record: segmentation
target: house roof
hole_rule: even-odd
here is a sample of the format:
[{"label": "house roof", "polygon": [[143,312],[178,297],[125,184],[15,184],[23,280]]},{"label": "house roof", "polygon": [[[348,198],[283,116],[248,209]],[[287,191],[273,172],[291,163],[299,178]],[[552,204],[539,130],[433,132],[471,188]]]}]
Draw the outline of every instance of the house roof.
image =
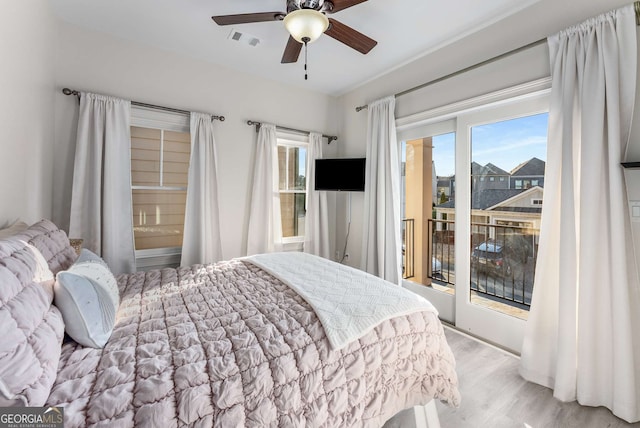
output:
[{"label": "house roof", "polygon": [[510,174],[506,171],[502,169],[491,163],[487,163],[484,167],[484,169],[483,173],[486,175],[508,175]]},{"label": "house roof", "polygon": [[539,207],[506,207],[500,206],[498,210],[496,211],[509,212],[530,213],[541,213],[541,208]]},{"label": "house roof", "polygon": [[511,176],[544,176],[546,163],[543,161],[535,157],[534,157],[529,160],[520,164],[511,171]]},{"label": "house roof", "polygon": [[502,169],[491,163],[487,163],[486,165],[482,166],[476,162],[472,162],[471,167],[471,175],[491,175],[500,176],[498,175],[508,176],[509,174],[508,172]]},{"label": "house roof", "polygon": [[480,175],[483,166],[474,161],[471,165],[471,175]]},{"label": "house roof", "polygon": [[[472,204],[471,208],[475,210],[494,210],[516,212],[537,213],[541,213],[541,207],[514,207],[502,206],[500,205],[511,199],[527,193],[533,193],[542,189],[537,186],[527,189],[484,189],[476,191],[472,193]],[[438,208],[455,208],[455,198],[445,203],[435,206]]]}]

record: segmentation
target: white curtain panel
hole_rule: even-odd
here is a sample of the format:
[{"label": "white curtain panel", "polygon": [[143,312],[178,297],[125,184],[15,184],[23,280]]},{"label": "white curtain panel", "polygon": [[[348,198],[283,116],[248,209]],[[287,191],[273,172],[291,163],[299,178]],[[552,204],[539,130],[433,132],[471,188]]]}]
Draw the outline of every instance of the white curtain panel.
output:
[{"label": "white curtain panel", "polygon": [[190,116],[191,151],[188,178],[188,182],[183,241],[181,261],[181,266],[189,266],[195,264],[213,263],[222,259],[218,189],[216,147],[212,120],[210,115],[201,113],[192,112]]},{"label": "white curtain panel", "polygon": [[304,253],[305,252],[329,259],[330,257],[329,234],[329,227],[327,197],[326,192],[319,191],[315,191],[315,160],[322,158],[322,134],[313,132],[309,134],[309,143],[307,153],[306,175],[307,179],[307,191],[305,225]]},{"label": "white curtain panel", "polygon": [[269,124],[262,124],[258,133],[251,204],[248,230],[247,251],[248,255],[271,252],[282,251],[282,229],[280,208],[278,159],[276,129],[275,125]]},{"label": "white curtain panel", "polygon": [[391,96],[368,105],[368,118],[364,204],[362,261],[361,265],[363,270],[397,284],[401,283],[401,213],[400,204],[401,180],[400,147],[397,141],[394,112],[395,108],[395,97]]},{"label": "white curtain panel", "polygon": [[101,256],[115,274],[135,272],[131,187],[130,142],[130,117],[131,105],[129,101],[106,96],[83,92],[80,99],[70,218],[70,237],[84,239],[83,246]]},{"label": "white curtain panel", "polygon": [[624,177],[620,163],[624,158],[633,113],[636,75],[636,27],[632,5],[589,20],[549,38],[552,84],[549,118],[548,153],[540,240],[532,303],[522,350],[521,373],[525,379],[553,388],[555,397],[563,401],[577,401],[583,405],[608,407],[615,415],[630,422],[640,421],[640,284],[636,267]]}]

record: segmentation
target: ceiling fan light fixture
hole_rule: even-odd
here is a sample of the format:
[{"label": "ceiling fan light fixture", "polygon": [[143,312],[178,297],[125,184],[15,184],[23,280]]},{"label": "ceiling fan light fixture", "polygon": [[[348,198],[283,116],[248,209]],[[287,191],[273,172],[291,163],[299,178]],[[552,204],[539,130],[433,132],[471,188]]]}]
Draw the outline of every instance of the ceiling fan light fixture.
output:
[{"label": "ceiling fan light fixture", "polygon": [[327,29],[329,25],[329,20],[324,14],[316,10],[310,9],[300,9],[291,12],[283,19],[285,27],[294,39],[301,43],[305,42],[310,43],[319,38]]}]

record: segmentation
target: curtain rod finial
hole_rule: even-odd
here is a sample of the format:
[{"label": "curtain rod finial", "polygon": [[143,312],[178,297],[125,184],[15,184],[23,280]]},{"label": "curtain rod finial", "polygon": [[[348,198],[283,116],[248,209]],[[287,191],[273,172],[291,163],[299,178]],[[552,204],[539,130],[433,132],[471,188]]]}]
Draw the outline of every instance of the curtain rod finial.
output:
[{"label": "curtain rod finial", "polygon": [[66,87],[62,89],[62,93],[65,95],[75,95],[79,97],[80,97],[80,92],[76,90],[72,90]]}]

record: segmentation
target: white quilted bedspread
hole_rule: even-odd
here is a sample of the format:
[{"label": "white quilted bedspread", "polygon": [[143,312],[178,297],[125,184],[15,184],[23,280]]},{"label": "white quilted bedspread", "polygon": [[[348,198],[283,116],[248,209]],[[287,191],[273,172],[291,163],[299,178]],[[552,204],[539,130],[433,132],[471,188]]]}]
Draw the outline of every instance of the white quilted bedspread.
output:
[{"label": "white quilted bedspread", "polygon": [[333,349],[342,349],[351,342],[360,338],[384,321],[396,317],[422,311],[433,312],[437,317],[437,311],[429,301],[406,289],[360,270],[322,258],[303,253],[289,252],[253,255],[242,259],[256,265],[282,281],[298,293],[314,309],[324,328]]}]

